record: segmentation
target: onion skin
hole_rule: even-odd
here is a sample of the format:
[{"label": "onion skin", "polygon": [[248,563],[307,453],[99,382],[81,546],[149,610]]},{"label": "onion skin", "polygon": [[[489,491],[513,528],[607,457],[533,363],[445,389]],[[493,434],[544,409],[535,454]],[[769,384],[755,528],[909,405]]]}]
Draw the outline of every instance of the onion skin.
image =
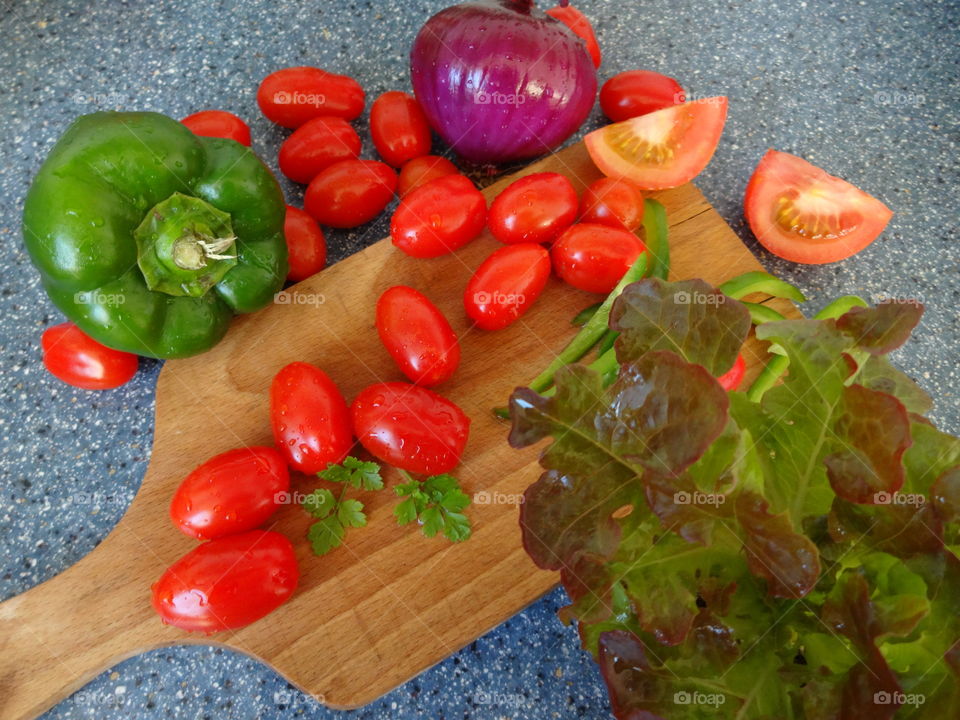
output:
[{"label": "onion skin", "polygon": [[418,34],[411,51],[411,70],[413,90],[432,127],[463,159],[476,163],[503,163],[532,158],[550,151],[573,134],[583,123],[593,106],[597,90],[596,70],[580,39],[568,28],[527,2],[516,0],[485,0],[448,7],[430,18]]}]

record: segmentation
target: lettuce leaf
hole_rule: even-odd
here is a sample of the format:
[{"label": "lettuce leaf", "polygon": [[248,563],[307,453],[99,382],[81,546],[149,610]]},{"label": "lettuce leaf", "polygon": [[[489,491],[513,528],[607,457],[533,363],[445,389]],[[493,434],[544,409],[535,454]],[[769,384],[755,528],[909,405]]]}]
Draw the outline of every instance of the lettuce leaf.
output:
[{"label": "lettuce leaf", "polygon": [[618,720],[724,718],[755,719],[915,718],[960,716],[960,469],[960,440],[936,429],[923,417],[931,398],[886,359],[886,354],[905,343],[924,309],[913,303],[885,303],[872,308],[856,307],[837,319],[776,321],[759,326],[756,334],[788,363],[783,381],[756,396],[722,390],[714,377],[730,368],[751,326],[746,307],[699,280],[673,283],[649,279],[627,286],[610,311],[619,371],[612,385],[588,368],[574,364],[558,371],[552,397],[519,388],[512,394],[510,444],[519,449],[546,441],[539,458],[545,473],[527,489],[520,519],[525,549],[539,567],[558,571],[572,603],[560,612],[564,622],[576,622],[584,648],[595,655]]}]

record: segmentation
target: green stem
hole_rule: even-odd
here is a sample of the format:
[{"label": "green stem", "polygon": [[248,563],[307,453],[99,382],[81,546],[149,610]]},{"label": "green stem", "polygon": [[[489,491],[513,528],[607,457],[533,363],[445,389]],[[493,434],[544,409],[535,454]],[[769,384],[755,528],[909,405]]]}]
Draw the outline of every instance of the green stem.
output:
[{"label": "green stem", "polygon": [[592,305],[579,312],[572,320],[571,324],[577,327],[581,327],[587,323],[596,313],[602,306],[602,302],[600,302]]},{"label": "green stem", "polygon": [[667,280],[670,268],[670,253],[668,233],[667,216],[664,206],[657,201],[647,198],[645,202],[643,225],[645,246],[651,259],[648,276]]},{"label": "green stem", "polygon": [[805,302],[806,298],[798,288],[764,271],[751,271],[731,279],[721,284],[718,289],[729,297],[739,300],[751,294],[762,293],[775,297],[785,298],[795,302]]},{"label": "green stem", "polygon": [[750,313],[752,322],[755,326],[769,322],[781,321],[786,319],[782,314],[777,311],[762,304],[744,301],[740,301],[747,308]]},{"label": "green stem", "polygon": [[541,393],[551,385],[556,371],[565,365],[581,360],[600,339],[607,330],[610,311],[613,303],[627,285],[640,279],[645,275],[647,268],[647,253],[642,253],[613,290],[572,340],[537,377],[530,382],[529,387],[536,392]]},{"label": "green stem", "polygon": [[[789,365],[789,358],[784,355],[775,355],[767,364],[753,383],[747,392],[747,396],[751,401],[759,402],[766,391],[773,387],[787,369]],[[863,299],[856,296],[849,295],[838,298],[830,303],[813,317],[818,320],[833,319],[839,318],[854,307],[867,307],[867,303]]]}]

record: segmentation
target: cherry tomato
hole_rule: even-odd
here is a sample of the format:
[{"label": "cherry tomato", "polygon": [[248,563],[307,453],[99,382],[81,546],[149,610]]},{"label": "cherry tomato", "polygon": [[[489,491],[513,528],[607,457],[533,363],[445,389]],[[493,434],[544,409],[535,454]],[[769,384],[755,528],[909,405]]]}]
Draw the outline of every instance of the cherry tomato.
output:
[{"label": "cherry tomato", "polygon": [[468,283],[464,295],[464,304],[467,315],[479,328],[486,330],[497,330],[508,326],[526,313],[543,290],[549,278],[551,267],[549,253],[542,246],[532,243],[519,243],[498,249],[483,262]]},{"label": "cherry tomato", "polygon": [[676,80],[656,72],[645,70],[634,70],[620,73],[607,80],[600,89],[600,103],[602,111],[612,122],[619,122],[650,113],[665,108],[685,103],[685,95],[683,89]]},{"label": "cherry tomato", "polygon": [[306,211],[321,224],[339,228],[353,228],[373,220],[393,198],[397,182],[397,174],[387,165],[379,161],[352,159],[336,163],[321,171],[310,183],[305,193],[304,202]]},{"label": "cherry tomato", "polygon": [[580,213],[581,222],[602,224],[625,229],[632,232],[639,228],[642,224],[644,213],[644,200],[641,189],[626,179],[601,178],[588,187],[581,198]]},{"label": "cherry tomato", "polygon": [[43,364],[50,373],[63,382],[76,387],[93,390],[113,389],[127,383],[135,374],[138,367],[138,355],[109,348],[92,339],[73,323],[67,322],[46,329],[41,335],[41,345],[43,353]]},{"label": "cherry tomato", "polygon": [[278,70],[263,79],[257,93],[257,102],[264,115],[272,121],[287,128],[298,128],[312,118],[324,116],[332,116],[350,120],[357,118],[362,112],[365,104],[365,94],[362,88],[353,78],[328,72],[314,67],[300,66]]},{"label": "cherry tomato", "polygon": [[251,143],[251,133],[248,125],[239,117],[229,112],[217,110],[207,110],[192,114],[184,118],[181,122],[191,130],[194,134],[199,136],[230,139],[249,147]]},{"label": "cherry tomato", "polygon": [[738,389],[744,378],[746,369],[746,365],[743,355],[739,353],[733,366],[725,373],[717,378],[722,388],[727,391],[734,391]]},{"label": "cherry tomato", "polygon": [[450,378],[458,367],[461,355],[458,340],[449,323],[440,310],[425,296],[416,290],[406,286],[395,286],[384,292],[378,300],[376,311],[376,326],[382,342],[402,372],[413,382],[425,386],[433,386]]},{"label": "cherry tomato", "polygon": [[885,204],[842,179],[830,175],[821,169],[794,155],[769,149],[760,162],[748,184],[745,199],[745,214],[752,230],[761,244],[772,253],[793,262],[816,264],[836,262],[857,253],[875,240],[885,228],[894,213]]},{"label": "cherry tomato", "polygon": [[574,287],[589,292],[609,294],[645,248],[643,243],[632,233],[622,229],[592,223],[581,223],[570,227],[556,242],[550,250],[554,268],[561,279]]},{"label": "cherry tomato", "polygon": [[562,22],[584,41],[586,50],[590,55],[595,68],[599,68],[602,61],[601,51],[592,26],[588,18],[580,11],[571,5],[564,6],[557,6],[544,11],[549,15]]},{"label": "cherry tomato", "polygon": [[278,158],[280,169],[286,177],[297,183],[307,184],[322,170],[337,162],[358,157],[361,149],[361,141],[356,131],[346,120],[336,117],[318,117],[308,121],[295,130],[281,145]]},{"label": "cherry tomato", "polygon": [[663,189],[675,187],[690,181],[706,167],[715,151],[724,127],[727,113],[727,97],[715,97],[663,109],[619,123],[610,125],[588,134],[584,140],[591,158],[600,170],[609,177],[629,179],[642,189]]},{"label": "cherry tomato", "polygon": [[468,178],[460,174],[446,176],[432,181],[411,192],[401,200],[391,222],[391,235],[393,244],[408,255],[419,258],[433,258],[455,251],[482,233],[486,220],[487,210],[485,198]]},{"label": "cherry tomato", "polygon": [[457,405],[431,390],[403,382],[390,382],[373,385],[364,389],[353,402],[351,412],[356,435],[366,450],[385,463],[416,474],[431,475],[449,472],[459,463],[468,438],[470,420]]},{"label": "cherry tomato", "polygon": [[272,429],[276,446],[285,457],[291,468],[307,474],[314,474],[324,469],[330,464],[340,463],[348,454],[353,444],[349,412],[344,399],[333,381],[319,368],[304,362],[294,362],[282,368],[274,378],[270,389],[270,412]]},{"label": "cherry tomato", "polygon": [[370,128],[373,141],[378,153],[389,164],[398,168],[410,160],[426,155],[430,152],[432,141],[430,127],[424,113],[416,99],[406,93],[398,91],[384,92],[373,104],[370,113]]},{"label": "cherry tomato", "polygon": [[219,538],[202,543],[172,564],[152,587],[152,605],[164,623],[188,631],[209,633],[243,627],[267,615],[288,600],[299,582],[299,572],[293,547],[287,538],[277,532],[252,530],[245,533]]},{"label": "cherry tomato", "polygon": [[284,230],[288,251],[289,270],[287,279],[293,282],[298,282],[317,273],[325,267],[327,250],[324,234],[314,219],[305,211],[288,205],[286,210]]},{"label": "cherry tomato", "polygon": [[490,207],[489,226],[492,234],[503,243],[545,243],[553,241],[560,233],[575,221],[578,208],[578,199],[576,191],[572,184],[565,176],[552,172],[544,172],[526,176],[513,182],[497,195]]},{"label": "cherry tomato", "polygon": [[187,535],[203,540],[241,533],[262,525],[273,513],[289,488],[289,475],[285,459],[272,447],[255,446],[228,451],[215,456],[194,469],[183,481],[175,492],[169,511],[174,524]]},{"label": "cherry tomato", "polygon": [[449,175],[459,174],[458,168],[449,160],[439,156],[425,155],[410,160],[404,164],[400,171],[398,186],[398,193],[401,198],[413,190],[435,179]]}]

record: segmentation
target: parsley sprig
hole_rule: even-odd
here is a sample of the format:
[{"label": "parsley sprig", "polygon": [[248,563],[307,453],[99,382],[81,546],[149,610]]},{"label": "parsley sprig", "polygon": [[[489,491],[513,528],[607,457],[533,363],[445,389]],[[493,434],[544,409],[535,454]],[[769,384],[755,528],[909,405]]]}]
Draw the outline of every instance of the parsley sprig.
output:
[{"label": "parsley sprig", "polygon": [[[362,501],[346,496],[348,490],[377,491],[384,488],[380,464],[360,460],[351,456],[338,465],[332,465],[317,474],[320,479],[342,485],[339,495],[328,489],[318,489],[306,497],[302,504],[305,510],[316,519],[308,529],[308,538],[316,555],[321,556],[342,545],[347,529],[362,527],[368,524]],[[414,478],[407,471],[399,470],[407,482],[395,487],[396,494],[402,499],[393,511],[399,525],[405,525],[417,520],[425,537],[434,537],[440,532],[452,542],[461,542],[471,537],[470,519],[462,512],[472,501],[461,488],[457,479],[449,474],[431,476],[422,481]]]},{"label": "parsley sprig", "polygon": [[321,479],[344,485],[338,497],[329,489],[318,489],[306,497],[302,503],[307,512],[317,519],[308,529],[308,538],[316,555],[322,555],[342,545],[346,529],[366,526],[367,521],[363,503],[356,499],[344,497],[349,488],[364,490],[379,490],[383,488],[383,482],[379,472],[380,468],[376,463],[362,461],[353,457],[347,457],[342,464],[331,466],[317,474]]},{"label": "parsley sprig", "polygon": [[397,495],[404,498],[395,508],[394,513],[399,525],[404,525],[416,520],[420,523],[423,534],[428,537],[433,537],[440,531],[452,542],[461,542],[469,538],[471,534],[470,521],[462,511],[471,503],[470,498],[461,490],[458,479],[448,474],[444,474],[432,476],[423,481],[413,479],[406,471],[399,471],[409,481],[396,487],[395,491]]}]

